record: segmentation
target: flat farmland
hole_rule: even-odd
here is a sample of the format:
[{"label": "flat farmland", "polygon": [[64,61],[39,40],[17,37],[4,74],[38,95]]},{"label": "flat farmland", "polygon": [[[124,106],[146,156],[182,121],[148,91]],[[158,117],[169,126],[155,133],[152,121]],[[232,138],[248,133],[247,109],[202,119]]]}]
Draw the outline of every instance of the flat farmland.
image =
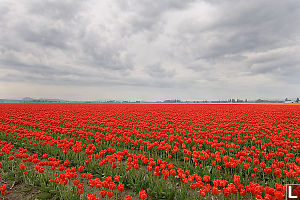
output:
[{"label": "flat farmland", "polygon": [[287,184],[300,184],[300,105],[268,104],[81,104],[71,103],[67,104],[55,103],[51,104],[33,103],[6,104],[2,103],[0,107],[0,199],[17,199],[21,195],[29,199],[134,199],[242,199],[286,199]]}]

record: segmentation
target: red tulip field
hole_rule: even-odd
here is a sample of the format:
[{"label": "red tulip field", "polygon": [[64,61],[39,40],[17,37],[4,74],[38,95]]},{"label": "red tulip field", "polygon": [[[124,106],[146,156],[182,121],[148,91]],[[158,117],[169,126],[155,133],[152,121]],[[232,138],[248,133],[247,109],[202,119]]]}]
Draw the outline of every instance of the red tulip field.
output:
[{"label": "red tulip field", "polygon": [[[183,200],[204,199],[270,199],[286,199],[287,184],[300,184],[300,105],[267,104],[108,104],[52,103],[54,104],[32,103],[7,104],[1,103],[0,111],[0,199],[29,199],[28,195],[34,193],[36,199],[62,199],[66,200],[87,199],[153,199]],[[298,185],[293,194],[300,193]]]}]

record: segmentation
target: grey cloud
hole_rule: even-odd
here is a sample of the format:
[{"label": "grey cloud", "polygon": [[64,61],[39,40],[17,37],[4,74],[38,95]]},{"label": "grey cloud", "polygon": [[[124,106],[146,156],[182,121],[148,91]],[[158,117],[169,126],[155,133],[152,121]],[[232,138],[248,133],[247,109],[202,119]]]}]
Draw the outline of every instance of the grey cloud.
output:
[{"label": "grey cloud", "polygon": [[62,1],[58,0],[47,0],[41,1],[37,0],[33,0],[28,6],[28,14],[33,14],[38,16],[39,17],[47,17],[51,18],[55,20],[68,20],[69,22],[75,18],[83,8],[86,1],[84,0],[66,0]]},{"label": "grey cloud", "polygon": [[35,43],[43,47],[48,47],[53,48],[64,49],[68,47],[68,43],[70,38],[70,34],[65,33],[69,30],[64,30],[64,28],[55,27],[51,27],[51,25],[41,28],[43,29],[34,30],[36,29],[29,24],[25,23],[18,27],[19,31],[19,36],[25,40],[25,41]]},{"label": "grey cloud", "polygon": [[85,36],[82,39],[82,50],[88,59],[89,64],[90,64],[96,67],[102,68],[106,68],[112,70],[126,71],[132,68],[132,66],[130,62],[130,58],[124,56],[121,54],[125,53],[122,47],[123,46],[118,43],[119,42],[113,43],[108,42],[107,38],[103,36],[99,33],[87,32]]},{"label": "grey cloud", "polygon": [[0,9],[0,21],[6,20],[6,18],[5,18],[7,15],[10,9],[8,5],[4,5],[6,6],[1,6]]},{"label": "grey cloud", "polygon": [[209,25],[203,29],[200,23],[197,27],[189,27],[190,23],[185,23],[185,31],[191,34],[189,30],[194,30],[192,37],[186,38],[182,38],[183,42],[188,42],[189,45],[196,50],[202,46],[201,43],[204,42],[202,38],[208,38],[212,44],[204,51],[200,50],[198,58],[208,59],[221,57],[225,55],[238,54],[249,51],[264,51],[270,49],[292,44],[295,37],[300,34],[296,19],[300,18],[300,14],[299,9],[300,5],[300,1],[250,1],[252,2],[241,1],[237,2],[223,1],[215,5],[220,10],[220,17],[216,22]]},{"label": "grey cloud", "polygon": [[296,48],[292,48],[281,50],[280,49],[276,51],[258,56],[253,56],[254,58],[248,60],[249,68],[252,74],[267,74],[276,78],[278,81],[282,81],[290,83],[299,84],[300,68],[300,58],[297,56],[300,52],[300,48],[299,46]]},{"label": "grey cloud", "polygon": [[195,0],[180,1],[182,0],[162,0],[158,2],[154,2],[150,0],[143,0],[125,1],[119,0],[121,1],[118,1],[120,7],[122,11],[124,11],[132,13],[132,17],[131,17],[129,22],[131,25],[132,31],[142,31],[146,30],[153,29],[154,26],[159,24],[161,21],[161,16],[167,12],[178,9],[183,9],[189,6]]},{"label": "grey cloud", "polygon": [[[125,86],[133,91],[137,88],[147,88],[152,91],[157,90],[159,95],[164,94],[162,88],[169,89],[171,96],[184,88],[190,88],[181,94],[188,96],[189,91],[196,95],[199,90],[202,94],[211,97],[222,95],[226,98],[237,93],[247,95],[243,88],[247,87],[252,97],[266,94],[273,95],[276,88],[289,88],[284,92],[291,94],[299,91],[299,69],[300,29],[296,19],[300,18],[300,4],[299,0],[275,1],[267,0],[239,1],[165,0],[155,2],[148,0],[110,0],[98,1],[94,0],[72,1],[47,0],[43,1],[31,0],[15,3],[11,1],[5,0],[0,2],[0,70],[7,76],[1,76],[1,84],[8,82],[24,82],[48,85],[71,85],[78,87],[104,86],[102,89],[112,85],[116,88]],[[258,85],[263,88],[256,91]]]},{"label": "grey cloud", "polygon": [[151,76],[155,78],[170,78],[174,77],[176,73],[175,70],[168,70],[164,68],[163,68],[161,64],[153,64],[155,65],[148,66],[146,69],[146,70],[150,75]]}]

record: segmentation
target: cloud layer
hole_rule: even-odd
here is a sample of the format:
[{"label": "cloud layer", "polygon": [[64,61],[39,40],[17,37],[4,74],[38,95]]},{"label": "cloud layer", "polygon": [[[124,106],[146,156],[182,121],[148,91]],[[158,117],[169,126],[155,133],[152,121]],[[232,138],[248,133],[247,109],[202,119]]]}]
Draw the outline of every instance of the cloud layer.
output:
[{"label": "cloud layer", "polygon": [[201,99],[256,98],[282,98],[299,96],[300,90],[300,29],[298,23],[300,16],[300,0],[231,1],[163,0],[155,2],[148,0],[106,0],[102,1],[90,0],[43,0],[25,0],[21,2],[2,0],[0,6],[0,98],[21,98],[25,96],[73,99],[105,99],[154,100],[170,98],[203,100]]}]

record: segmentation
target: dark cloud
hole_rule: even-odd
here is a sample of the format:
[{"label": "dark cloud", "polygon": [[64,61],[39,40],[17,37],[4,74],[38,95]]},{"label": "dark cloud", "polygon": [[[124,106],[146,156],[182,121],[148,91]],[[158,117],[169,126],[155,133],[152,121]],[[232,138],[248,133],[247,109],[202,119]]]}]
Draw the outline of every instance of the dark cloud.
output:
[{"label": "dark cloud", "polygon": [[[72,1],[44,0],[46,1],[28,0],[17,2],[2,0],[0,4],[0,81],[2,85],[9,85],[13,92],[0,89],[0,93],[18,96],[21,81],[33,85],[39,85],[63,87],[72,86],[74,91],[80,87],[100,87],[102,92],[114,85],[114,91],[109,94],[125,93],[150,99],[171,98],[179,98],[178,94],[195,99],[205,96],[209,98],[228,98],[236,96],[254,97],[277,97],[275,91],[284,88],[284,96],[293,95],[299,91],[299,78],[300,29],[297,21],[300,17],[300,0],[273,1],[269,0],[240,1],[164,0],[156,2],[148,0],[135,0],[131,1],[117,0],[113,1],[79,0]],[[143,90],[153,91],[148,96]]]}]

